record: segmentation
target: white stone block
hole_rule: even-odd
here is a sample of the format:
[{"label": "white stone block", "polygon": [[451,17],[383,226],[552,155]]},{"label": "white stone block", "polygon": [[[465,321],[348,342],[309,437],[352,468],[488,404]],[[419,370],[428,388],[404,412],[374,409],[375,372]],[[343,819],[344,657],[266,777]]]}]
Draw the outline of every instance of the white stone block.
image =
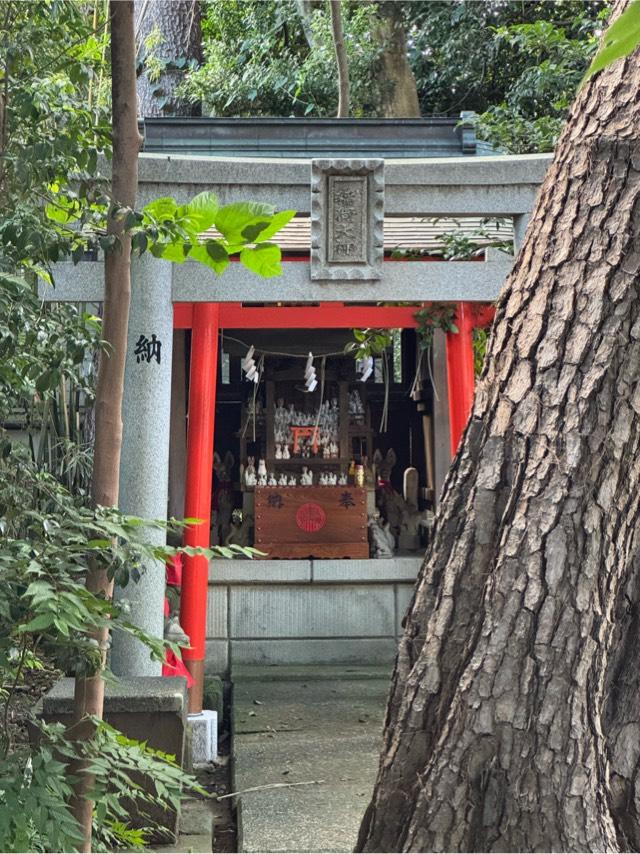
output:
[{"label": "white stone block", "polygon": [[205,672],[208,674],[222,674],[226,673],[229,663],[229,645],[227,640],[219,639],[214,639],[205,641]]},{"label": "white stone block", "polygon": [[230,588],[230,636],[235,639],[332,637],[337,638],[395,636],[395,599],[392,585],[351,585],[257,586]]},{"label": "white stone block", "polygon": [[217,749],[218,715],[217,711],[204,710],[198,714],[189,714],[186,719],[191,732],[192,765],[196,767],[217,760]]},{"label": "white stone block", "polygon": [[231,655],[234,667],[238,665],[284,666],[289,665],[390,665],[394,660],[397,648],[396,640],[391,637],[387,638],[312,639],[276,640],[249,640],[231,641]]},{"label": "white stone block", "polygon": [[226,638],[228,633],[227,628],[227,605],[228,593],[226,587],[208,587],[206,638]]}]

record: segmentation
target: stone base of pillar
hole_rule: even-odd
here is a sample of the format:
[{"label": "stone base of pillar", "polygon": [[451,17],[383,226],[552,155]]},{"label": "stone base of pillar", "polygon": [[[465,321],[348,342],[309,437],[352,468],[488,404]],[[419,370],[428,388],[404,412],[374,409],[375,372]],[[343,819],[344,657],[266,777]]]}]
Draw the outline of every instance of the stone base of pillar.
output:
[{"label": "stone base of pillar", "polygon": [[216,760],[217,754],[218,712],[210,710],[204,710],[199,713],[187,715],[187,724],[190,731],[191,763],[194,768],[205,765]]},{"label": "stone base of pillar", "polygon": [[[104,719],[130,739],[147,742],[150,747],[175,756],[178,764],[185,767],[185,741],[187,725],[187,690],[185,677],[136,677],[107,682],[105,688]],[[74,679],[64,678],[56,683],[42,699],[36,708],[36,715],[47,723],[58,722],[68,725],[72,722],[74,707]],[[177,832],[178,817],[175,812],[147,806],[150,817],[167,831],[153,835],[153,841],[160,842],[168,838],[175,839]],[[148,825],[148,819],[131,814],[131,822],[134,827]],[[143,777],[140,782],[144,785],[145,781]]]}]

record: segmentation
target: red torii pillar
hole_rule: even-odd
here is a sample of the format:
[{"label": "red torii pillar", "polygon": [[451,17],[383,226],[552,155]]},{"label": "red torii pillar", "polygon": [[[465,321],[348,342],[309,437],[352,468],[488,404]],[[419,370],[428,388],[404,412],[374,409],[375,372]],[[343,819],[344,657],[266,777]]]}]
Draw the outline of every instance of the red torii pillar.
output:
[{"label": "red torii pillar", "polygon": [[[185,517],[199,520],[185,529],[184,545],[206,548],[210,548],[210,530],[215,412],[218,358],[219,303],[204,303],[193,307],[187,442],[187,470],[185,504]],[[189,691],[189,713],[196,714],[202,712],[204,673],[209,560],[204,556],[185,556],[180,605],[180,621],[190,638],[190,648],[183,649],[183,659],[195,683]]]},{"label": "red torii pillar", "polygon": [[473,334],[474,328],[487,326],[492,323],[495,312],[494,305],[479,305],[460,301],[456,306],[456,317],[457,333],[446,333],[447,381],[449,401],[450,441],[451,457],[455,456],[472,408],[475,389]]}]

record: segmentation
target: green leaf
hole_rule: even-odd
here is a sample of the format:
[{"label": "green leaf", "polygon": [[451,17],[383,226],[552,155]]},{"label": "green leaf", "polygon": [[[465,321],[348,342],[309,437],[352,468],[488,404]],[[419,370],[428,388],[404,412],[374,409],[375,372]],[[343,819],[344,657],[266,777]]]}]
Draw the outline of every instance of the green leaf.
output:
[{"label": "green leaf", "polygon": [[161,197],[145,205],[143,211],[157,220],[174,219],[178,208],[176,201],[171,197]]},{"label": "green leaf", "polygon": [[205,231],[213,225],[220,208],[217,196],[212,192],[206,191],[197,195],[180,210],[185,213],[194,220],[194,224],[200,232]]},{"label": "green leaf", "polygon": [[175,243],[164,244],[162,248],[161,258],[180,264],[185,262],[187,256],[185,255],[183,242],[173,242]]},{"label": "green leaf", "polygon": [[274,207],[270,204],[251,202],[238,202],[223,206],[216,216],[214,223],[215,227],[225,238],[230,244],[247,242],[243,235],[243,231],[248,227],[265,220],[271,220],[274,214]]},{"label": "green leaf", "polygon": [[40,614],[26,624],[19,626],[19,633],[27,633],[41,631],[51,626],[54,622],[54,614],[50,612],[45,614]]},{"label": "green leaf", "polygon": [[282,271],[281,260],[281,252],[280,247],[275,244],[267,243],[260,243],[254,248],[244,248],[240,254],[240,262],[248,269],[262,277],[267,278],[281,275]]},{"label": "green leaf", "polygon": [[229,264],[229,257],[224,247],[217,241],[206,241],[206,244],[197,244],[192,247],[188,256],[214,270],[216,274],[221,275]]},{"label": "green leaf", "polygon": [[296,212],[295,210],[285,210],[274,214],[271,218],[270,222],[267,227],[259,233],[261,241],[262,242],[269,240],[279,231],[290,222],[291,219],[295,216]]},{"label": "green leaf", "polygon": [[612,23],[603,36],[600,47],[586,73],[583,82],[618,59],[623,58],[631,54],[640,42],[640,0],[633,0],[625,12]]}]

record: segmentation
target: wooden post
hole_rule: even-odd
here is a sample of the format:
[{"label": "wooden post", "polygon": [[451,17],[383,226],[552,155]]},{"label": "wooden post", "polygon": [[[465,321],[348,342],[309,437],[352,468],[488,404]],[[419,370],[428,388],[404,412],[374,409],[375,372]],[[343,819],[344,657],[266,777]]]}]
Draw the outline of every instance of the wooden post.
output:
[{"label": "wooden post", "polygon": [[[187,448],[187,473],[185,517],[200,520],[186,529],[184,540],[186,545],[207,548],[210,544],[213,455],[218,352],[219,306],[216,302],[200,305],[193,317],[190,375]],[[205,556],[185,556],[181,595],[180,622],[190,640],[191,647],[183,652],[184,662],[195,680],[189,691],[189,713],[194,714],[202,712],[209,563]]]}]

